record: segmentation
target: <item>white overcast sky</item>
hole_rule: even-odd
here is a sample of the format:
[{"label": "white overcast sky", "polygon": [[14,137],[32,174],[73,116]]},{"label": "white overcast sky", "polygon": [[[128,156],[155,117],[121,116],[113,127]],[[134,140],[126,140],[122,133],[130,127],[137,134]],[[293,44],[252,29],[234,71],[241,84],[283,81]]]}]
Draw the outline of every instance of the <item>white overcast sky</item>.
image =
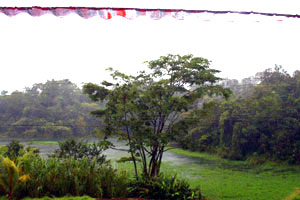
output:
[{"label": "white overcast sky", "polygon": [[[212,61],[211,67],[223,71],[218,75],[224,78],[233,78],[240,79],[251,76],[267,68],[272,68],[276,65],[281,65],[290,73],[300,68],[299,50],[300,44],[300,19],[291,19],[283,18],[283,22],[277,22],[276,18],[238,15],[234,17],[227,15],[218,16],[209,21],[191,17],[185,20],[178,20],[171,18],[164,18],[160,20],[154,20],[144,17],[130,20],[120,17],[116,17],[110,20],[104,20],[98,16],[88,19],[84,19],[77,15],[73,14],[60,18],[49,14],[39,17],[33,17],[25,13],[10,17],[0,13],[0,91],[6,90],[10,92],[32,86],[33,84],[53,80],[68,79],[77,84],[91,82],[98,83],[109,77],[104,68],[111,67],[129,73],[133,73],[146,67],[142,62],[147,60],[156,59],[169,53],[182,55],[187,54],[207,58]],[[5,0],[0,2],[0,7],[15,6],[80,6],[158,8],[173,8],[196,9],[249,11],[297,14],[297,10],[300,6],[294,1],[257,1],[253,0],[235,1],[218,0],[194,1],[187,0],[183,1],[168,0],[136,1],[130,0],[108,1],[84,0],[80,1],[48,0],[39,1],[31,0]]]}]

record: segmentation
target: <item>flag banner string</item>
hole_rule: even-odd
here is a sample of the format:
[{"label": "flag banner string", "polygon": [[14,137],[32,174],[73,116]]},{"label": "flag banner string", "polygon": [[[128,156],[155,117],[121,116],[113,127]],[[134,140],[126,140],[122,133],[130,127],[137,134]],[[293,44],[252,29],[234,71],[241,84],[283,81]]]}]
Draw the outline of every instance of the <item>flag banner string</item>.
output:
[{"label": "flag banner string", "polygon": [[[141,16],[149,17],[150,19],[157,20],[161,19],[168,16],[172,17],[178,20],[183,20],[189,16],[193,16],[201,19],[205,21],[211,21],[212,16],[222,15],[224,18],[224,14],[241,15],[262,16],[275,18],[276,21],[282,21],[286,18],[292,19],[296,19],[300,18],[300,15],[294,14],[267,13],[260,12],[246,11],[224,11],[202,10],[195,10],[173,9],[159,9],[125,8],[115,8],[103,7],[99,8],[95,7],[0,7],[0,12],[10,17],[15,16],[21,13],[27,13],[32,16],[37,17],[47,14],[52,14],[56,16],[61,17],[66,16],[72,13],[78,14],[80,16],[87,19],[92,17],[99,16],[99,17],[107,20],[112,18],[116,16],[120,16],[129,19],[134,19]],[[255,22],[261,20],[261,18],[255,18]],[[236,21],[229,18],[228,18],[228,21]]]}]

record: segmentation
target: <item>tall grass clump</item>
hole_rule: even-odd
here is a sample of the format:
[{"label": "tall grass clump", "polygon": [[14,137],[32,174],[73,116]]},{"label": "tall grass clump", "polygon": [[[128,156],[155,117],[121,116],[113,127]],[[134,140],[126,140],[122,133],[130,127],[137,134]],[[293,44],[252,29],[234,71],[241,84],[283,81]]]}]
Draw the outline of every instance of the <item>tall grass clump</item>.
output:
[{"label": "tall grass clump", "polygon": [[97,160],[91,160],[86,158],[76,159],[72,157],[63,159],[55,158],[49,158],[47,161],[32,153],[27,153],[18,160],[24,171],[29,174],[31,178],[27,182],[19,191],[19,196],[26,196],[33,197],[54,196],[59,197],[67,195],[78,196],[86,195],[97,198],[125,197],[127,195],[126,190],[129,181],[128,176],[125,172],[118,172],[109,165],[99,165]]}]

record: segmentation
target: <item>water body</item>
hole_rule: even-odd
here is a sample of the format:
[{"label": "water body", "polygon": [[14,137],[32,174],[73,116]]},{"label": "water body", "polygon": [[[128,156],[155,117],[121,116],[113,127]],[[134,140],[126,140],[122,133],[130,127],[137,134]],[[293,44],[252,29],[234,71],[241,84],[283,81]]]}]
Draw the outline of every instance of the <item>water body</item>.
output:
[{"label": "water body", "polygon": [[[58,145],[50,144],[52,145],[42,144],[29,144],[30,142],[35,141],[48,141],[50,140],[40,139],[36,139],[32,140],[28,139],[19,139],[17,140],[26,147],[29,146],[35,147],[39,149],[40,150],[40,154],[43,158],[47,158],[49,154],[52,154],[57,148],[58,150]],[[188,157],[170,152],[165,152],[163,157],[163,161],[166,162],[171,162],[174,164],[187,164],[195,162],[197,160],[194,158]],[[104,152],[108,159],[118,159],[122,157],[129,156],[129,154],[125,151],[118,150],[114,149],[109,149],[105,151]],[[111,139],[111,141],[115,146],[115,148],[122,149],[127,149],[126,143],[118,141],[117,139]],[[11,139],[1,139],[0,142],[0,146],[2,145],[6,145],[10,143]],[[92,142],[96,140],[94,140],[88,140],[88,142]]]},{"label": "water body", "polygon": [[[204,158],[196,157],[190,157],[166,151],[163,157],[163,162],[167,162],[173,165],[184,165],[189,166],[193,164],[197,165],[199,167],[206,167],[212,169],[218,168],[223,169],[228,169],[236,171],[247,171],[254,167],[244,163],[239,164],[235,164],[231,162],[220,161],[213,160],[209,160]],[[28,139],[19,139],[20,143],[24,145],[25,147],[30,146],[38,148],[40,151],[40,155],[44,158],[48,158],[48,155],[52,154],[58,148],[58,144],[30,144],[30,142],[35,141],[50,141],[43,139],[36,139],[32,140]],[[123,157],[128,157],[129,153],[125,151],[122,151],[114,149],[109,149],[103,152],[107,157],[107,159],[117,160]],[[122,149],[127,149],[126,143],[118,141],[116,138],[110,140],[115,146],[115,148]],[[0,145],[7,145],[11,140],[9,139],[0,139]],[[88,142],[92,142],[97,141],[94,139],[89,139]]]}]

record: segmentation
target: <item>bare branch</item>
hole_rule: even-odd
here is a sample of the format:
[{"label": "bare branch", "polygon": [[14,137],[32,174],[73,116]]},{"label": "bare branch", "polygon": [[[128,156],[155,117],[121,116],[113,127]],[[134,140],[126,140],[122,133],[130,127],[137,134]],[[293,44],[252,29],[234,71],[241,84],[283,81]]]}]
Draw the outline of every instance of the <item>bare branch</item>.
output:
[{"label": "bare branch", "polygon": [[168,147],[170,148],[167,148],[163,151],[165,152],[173,149],[177,149],[174,147]]},{"label": "bare branch", "polygon": [[109,147],[112,149],[120,151],[124,151],[128,152],[130,150],[128,149],[120,149],[113,147]]}]

